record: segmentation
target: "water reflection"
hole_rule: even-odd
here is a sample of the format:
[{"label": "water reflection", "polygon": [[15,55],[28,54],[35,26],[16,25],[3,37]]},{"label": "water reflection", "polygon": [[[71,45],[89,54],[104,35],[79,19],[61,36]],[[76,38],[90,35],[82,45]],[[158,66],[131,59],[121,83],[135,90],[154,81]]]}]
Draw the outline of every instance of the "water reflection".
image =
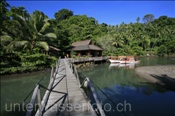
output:
[{"label": "water reflection", "polygon": [[[114,85],[107,88],[103,88],[102,91],[106,93],[110,98],[114,104],[111,103],[108,98],[103,95],[100,91],[97,91],[98,96],[103,103],[104,104],[108,103],[112,105],[111,109],[115,109],[117,105],[126,101],[127,103],[131,104],[131,111],[127,110],[124,112],[126,115],[127,116],[132,116],[130,115],[137,116],[165,116],[163,115],[173,116],[175,113],[174,109],[175,105],[175,102],[173,98],[175,97],[175,93],[171,92],[160,93],[149,87],[145,86],[137,88],[130,86],[126,86]],[[105,112],[107,116],[123,115],[123,112],[120,112],[116,110],[111,112],[112,111]]]},{"label": "water reflection", "polygon": [[115,63],[113,63],[109,65],[109,69],[114,68],[119,68],[123,67],[127,68],[134,69],[136,64],[135,63],[127,64]]},{"label": "water reflection", "polygon": [[[17,74],[2,76],[1,79],[1,112],[1,116],[20,116],[24,115],[25,112],[22,112],[21,109],[16,109],[16,107],[13,107],[17,110],[13,111],[6,111],[7,109],[14,108],[9,105],[14,104],[21,104],[26,97],[32,90],[35,86],[38,81],[42,79],[43,80],[39,83],[41,84],[47,87],[47,86],[49,82],[50,73],[50,69],[47,70],[39,71],[31,73]],[[46,90],[41,88],[41,97],[44,95],[45,91]],[[32,95],[31,94],[27,100],[26,99],[26,104],[29,103]],[[7,104],[7,108],[6,106]]]},{"label": "water reflection", "polygon": [[143,79],[139,77],[135,74],[135,68],[141,66],[156,65],[160,65],[175,64],[175,62],[166,58],[142,58],[140,63],[138,64],[102,64],[94,67],[83,69],[82,68],[81,72],[85,73],[87,77],[91,77],[90,78],[103,92],[96,88],[96,91],[99,98],[102,102],[104,104],[109,102],[112,106],[112,110],[110,111],[105,112],[107,116],[123,115],[123,113],[121,112],[116,111],[116,105],[113,104],[111,102],[103,93],[105,93],[115,104],[122,103],[125,101],[133,106],[132,107],[132,111],[130,112],[127,111],[125,112],[127,116],[164,116],[166,115],[171,116],[175,116],[175,109],[174,111],[175,105],[175,92],[172,91],[155,84],[150,83]]}]

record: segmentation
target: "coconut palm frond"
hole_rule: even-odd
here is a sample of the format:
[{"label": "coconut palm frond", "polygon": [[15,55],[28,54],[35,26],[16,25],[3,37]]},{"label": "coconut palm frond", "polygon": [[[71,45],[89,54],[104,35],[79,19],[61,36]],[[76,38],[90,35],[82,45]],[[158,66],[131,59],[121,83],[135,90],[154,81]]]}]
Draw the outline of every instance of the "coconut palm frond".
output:
[{"label": "coconut palm frond", "polygon": [[49,44],[48,46],[47,42],[42,41],[38,41],[37,43],[36,41],[36,46],[41,47],[45,49],[45,51],[49,51]]},{"label": "coconut palm frond", "polygon": [[22,47],[26,45],[29,45],[29,41],[16,41],[15,46],[16,47]]},{"label": "coconut palm frond", "polygon": [[13,41],[12,37],[7,35],[2,35],[4,36],[0,36],[0,39],[1,43],[0,41],[1,46],[5,47],[6,46],[12,41]]},{"label": "coconut palm frond", "polygon": [[34,30],[35,29],[31,27],[34,27],[30,25],[33,24],[28,20],[27,20],[23,17],[19,15],[15,15],[17,19],[17,22],[21,24],[19,25],[21,25],[23,29],[21,30],[25,32],[24,33],[28,35],[28,36],[32,36],[31,32],[32,34],[32,30]]},{"label": "coconut palm frond", "polygon": [[30,17],[29,24],[30,22],[30,27],[32,27],[35,31],[35,32],[39,31],[37,29],[36,21],[37,22],[36,16],[33,14],[31,14]]},{"label": "coconut palm frond", "polygon": [[43,16],[40,12],[38,16],[37,14],[38,18],[38,20],[41,21],[43,20]]},{"label": "coconut palm frond", "polygon": [[19,15],[15,14],[15,16],[17,19],[17,21],[18,19],[20,23],[24,25],[22,26],[28,27],[27,23],[24,17],[23,17]]},{"label": "coconut palm frond", "polygon": [[24,47],[25,45],[29,45],[29,42],[27,41],[13,41],[6,47],[9,49],[14,49],[20,47]]},{"label": "coconut palm frond", "polygon": [[48,22],[46,22],[43,26],[40,31],[41,33],[45,31],[49,26],[50,28],[50,23]]},{"label": "coconut palm frond", "polygon": [[48,33],[44,35],[44,37],[51,38],[52,38],[56,39],[57,37],[55,33]]},{"label": "coconut palm frond", "polygon": [[44,16],[43,22],[46,23],[50,23],[51,25],[50,19],[48,17]]},{"label": "coconut palm frond", "polygon": [[1,43],[4,42],[9,42],[13,40],[11,36],[7,35],[2,35],[1,37],[0,35],[0,39]]}]

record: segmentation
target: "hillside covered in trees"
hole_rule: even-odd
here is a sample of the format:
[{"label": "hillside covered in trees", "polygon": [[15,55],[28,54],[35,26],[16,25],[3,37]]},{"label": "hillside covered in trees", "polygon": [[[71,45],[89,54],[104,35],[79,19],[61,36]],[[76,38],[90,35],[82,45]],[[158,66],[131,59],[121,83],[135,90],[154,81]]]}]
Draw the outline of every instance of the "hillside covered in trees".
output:
[{"label": "hillside covered in trees", "polygon": [[[48,67],[55,63],[55,60],[60,56],[65,56],[64,50],[71,45],[71,43],[76,41],[89,39],[93,40],[94,44],[98,45],[104,49],[103,56],[114,55],[137,55],[137,56],[149,54],[157,55],[162,56],[167,55],[171,55],[175,54],[175,17],[160,16],[159,18],[155,19],[153,14],[147,14],[142,18],[136,16],[136,21],[128,24],[123,23],[119,25],[108,25],[105,23],[99,24],[95,18],[84,15],[74,15],[73,11],[67,9],[63,9],[55,12],[55,18],[51,19],[41,11],[37,11],[37,10],[30,14],[28,12],[24,7],[15,7],[11,6],[4,0],[0,2],[1,8],[1,26],[0,37],[1,45],[0,43],[1,59],[0,61],[1,65],[1,74],[19,72],[38,70]],[[60,49],[59,55],[57,51],[55,51],[50,48]]]}]

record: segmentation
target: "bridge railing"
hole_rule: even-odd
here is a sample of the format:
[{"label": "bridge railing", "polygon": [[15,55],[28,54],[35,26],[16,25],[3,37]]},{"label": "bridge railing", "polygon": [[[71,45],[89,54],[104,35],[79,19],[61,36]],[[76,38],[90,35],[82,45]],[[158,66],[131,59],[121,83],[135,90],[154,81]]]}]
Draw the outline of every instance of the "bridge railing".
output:
[{"label": "bridge railing", "polygon": [[91,91],[96,103],[97,109],[95,109],[96,113],[99,114],[101,115],[99,116],[106,116],[103,109],[102,110],[102,105],[100,101],[99,102],[99,98],[98,98],[96,93],[95,90],[94,86],[90,79],[89,79],[87,76],[81,85],[81,87],[85,87],[90,89],[90,91]]},{"label": "bridge railing", "polygon": [[[49,95],[50,95],[53,84],[57,73],[58,73],[58,68],[60,67],[58,67],[60,63],[60,57],[59,59],[56,63],[56,67],[54,72],[54,68],[52,67],[50,78],[50,82],[48,88],[45,87],[40,84],[40,82],[42,79],[36,84],[35,88],[34,88],[25,99],[23,102],[23,106],[25,103],[25,102],[31,94],[32,94],[32,96],[30,102],[27,106],[27,111],[26,116],[31,116],[32,112],[35,107],[34,107],[36,103],[36,99],[37,101],[37,105],[39,106],[38,110],[39,112],[39,116],[41,116],[46,112],[45,108],[47,104],[48,98],[49,100]],[[47,90],[48,90],[49,93],[45,96],[45,99],[43,103],[41,103],[41,97],[40,93],[41,93],[40,89],[41,87]],[[33,91],[33,95],[32,92],[32,91]]]},{"label": "bridge railing", "polygon": [[66,60],[73,72],[76,77],[77,82],[80,88],[83,87],[89,88],[90,92],[91,91],[96,103],[97,109],[94,109],[96,113],[101,116],[105,116],[104,110],[102,109],[102,105],[99,100],[95,91],[95,89],[92,82],[91,81],[87,76],[81,84],[80,79],[80,78],[75,65],[72,63],[70,59],[66,59]]}]

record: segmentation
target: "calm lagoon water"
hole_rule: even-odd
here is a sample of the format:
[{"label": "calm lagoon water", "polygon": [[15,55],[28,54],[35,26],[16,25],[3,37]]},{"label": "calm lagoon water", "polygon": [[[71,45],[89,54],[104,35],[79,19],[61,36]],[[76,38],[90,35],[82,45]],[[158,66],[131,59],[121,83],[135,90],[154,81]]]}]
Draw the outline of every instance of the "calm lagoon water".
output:
[{"label": "calm lagoon water", "polygon": [[[15,111],[13,110],[12,112],[10,111],[11,103],[13,107],[15,105],[13,104],[18,104],[23,102],[23,101],[27,96],[33,89],[38,81],[41,79],[43,80],[40,83],[46,87],[47,87],[49,82],[50,76],[50,70],[43,70],[45,71],[32,72],[34,73],[17,74],[2,76],[1,77],[1,116],[14,116],[25,115],[20,113],[23,113],[21,112]],[[44,89],[41,89],[41,96],[43,96],[45,91]],[[29,102],[31,98],[31,94],[28,99],[27,99],[25,103],[29,103]],[[10,112],[5,112],[8,110]]]},{"label": "calm lagoon water", "polygon": [[[171,60],[171,58],[141,58],[141,62],[134,66],[122,66],[124,65],[116,66],[112,66],[108,63],[95,66],[90,68],[82,69],[81,70],[84,74],[90,78],[100,89],[96,89],[99,98],[102,102],[104,108],[106,109],[105,112],[107,116],[148,116],[175,116],[175,92],[166,89],[157,85],[149,83],[136,75],[134,70],[136,67],[150,65],[160,65],[175,64],[175,60]],[[43,77],[41,84],[47,87],[49,82],[50,74],[50,70],[45,71],[41,71],[32,73],[10,75],[1,77],[1,116],[20,116],[21,114],[14,112],[4,112],[6,103],[8,107],[14,103],[21,103],[25,98],[32,90],[38,81]],[[25,101],[29,103],[31,96]],[[42,96],[45,90],[40,89],[42,90]],[[105,95],[102,93],[104,91]]]},{"label": "calm lagoon water", "polygon": [[[83,73],[85,74],[79,74],[83,77],[82,75],[86,75],[88,77],[95,83],[96,89],[97,94],[103,106],[103,108],[107,116],[175,116],[175,91],[171,91],[163,87],[159,86],[155,84],[152,84],[143,79],[139,77],[135,74],[135,69],[136,67],[145,66],[162,65],[175,64],[175,60],[172,60],[172,58],[163,58],[148,57],[144,58],[141,58],[141,62],[138,64],[129,66],[123,65],[110,65],[109,63],[103,64],[98,65],[90,68],[82,69],[78,70]],[[100,89],[97,88],[99,87]]]}]

